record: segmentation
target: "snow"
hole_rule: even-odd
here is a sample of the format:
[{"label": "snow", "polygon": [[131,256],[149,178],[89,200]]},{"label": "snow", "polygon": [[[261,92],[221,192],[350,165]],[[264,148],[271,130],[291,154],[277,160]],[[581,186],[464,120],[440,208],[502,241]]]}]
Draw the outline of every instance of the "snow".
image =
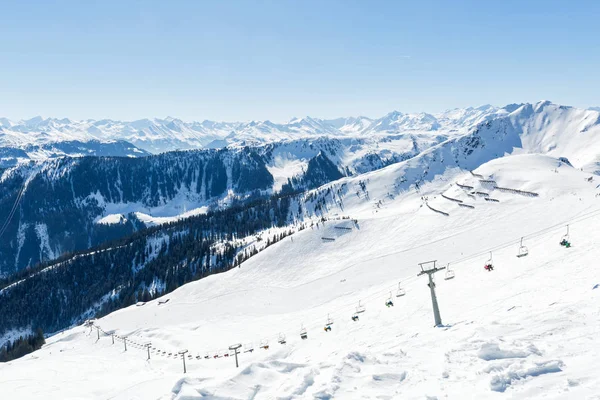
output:
[{"label": "snow", "polygon": [[[362,398],[592,399],[600,392],[600,376],[595,367],[600,356],[598,299],[597,240],[600,235],[600,208],[594,185],[584,181],[588,174],[548,156],[525,154],[494,159],[474,171],[499,186],[538,193],[534,198],[493,189],[468,172],[452,168],[424,183],[418,191],[396,185],[407,167],[395,165],[355,178],[345,178],[328,186],[341,187],[342,182],[351,189],[341,195],[344,210],[332,203],[327,214],[349,215],[352,220],[332,220],[301,231],[273,245],[231,271],[185,285],[162,298],[114,312],[96,322],[105,331],[128,337],[128,350],[104,334],[97,340],[95,330],[79,326],[52,337],[40,351],[0,366],[0,393],[9,393],[16,398],[47,398],[271,399]],[[457,277],[446,282],[441,271],[435,276],[443,326],[434,329],[430,296],[425,277],[417,277],[419,262],[437,259],[439,267],[450,264]],[[212,358],[234,343],[253,344],[255,352],[239,354],[240,368],[236,369],[232,357]],[[498,203],[486,201],[457,186],[455,181],[488,192]],[[181,359],[166,355],[186,348],[194,358],[186,360],[188,373],[183,375]],[[558,245],[568,222],[573,245],[569,250]],[[349,319],[360,300],[367,307],[357,323]],[[148,342],[168,354],[153,352],[148,362],[142,343]],[[529,249],[528,257],[515,258],[521,236]],[[495,270],[487,273],[482,267],[492,249]],[[368,198],[354,193],[360,179],[367,184]],[[441,197],[442,193],[475,206],[471,210]],[[450,215],[444,217],[424,207],[423,199]],[[335,320],[330,333],[322,330],[328,314]],[[298,337],[302,325],[309,331],[307,341]],[[399,280],[407,295],[395,297]],[[286,345],[276,343],[280,333],[286,334]],[[394,307],[383,306],[391,291]],[[257,347],[266,339],[269,351]]]},{"label": "snow", "polygon": [[110,225],[119,224],[123,224],[127,222],[127,220],[124,215],[120,214],[110,214],[101,218],[96,221],[97,224]]},{"label": "snow", "polygon": [[[427,132],[440,130],[445,131],[465,130],[477,123],[504,112],[500,108],[490,107],[461,109],[435,115],[425,113],[405,114],[395,111],[375,120],[363,116],[332,119],[323,119],[307,116],[303,118],[294,118],[284,123],[276,123],[269,121],[225,122],[206,121],[200,122],[186,122],[169,117],[164,119],[144,119],[136,121],[90,120],[74,121],[76,120],[37,117],[29,120],[19,121],[11,121],[5,118],[0,120],[0,147],[11,147],[22,148],[28,145],[42,146],[65,141],[96,141],[107,142],[119,140],[128,142],[144,150],[154,153],[176,150],[223,147],[229,145],[242,146],[303,138],[313,138],[321,136],[340,137],[359,137],[368,138],[380,133],[397,134],[412,131]],[[52,151],[44,151],[41,147],[29,156],[35,159],[48,158],[55,149],[50,146]],[[133,147],[129,152],[129,156],[134,156],[141,151]]]},{"label": "snow", "polygon": [[273,191],[277,192],[281,190],[282,186],[287,183],[289,179],[295,176],[300,175],[305,171],[308,165],[308,160],[304,158],[295,159],[293,155],[290,154],[286,155],[278,155],[274,157],[272,164],[267,166],[268,171],[270,172],[274,179]]},{"label": "snow", "polygon": [[208,209],[207,205],[202,207],[198,207],[193,209],[174,216],[163,217],[157,216],[153,216],[140,212],[135,212],[135,214],[138,219],[146,224],[146,226],[153,226],[172,222],[193,216],[204,214],[208,213]]}]

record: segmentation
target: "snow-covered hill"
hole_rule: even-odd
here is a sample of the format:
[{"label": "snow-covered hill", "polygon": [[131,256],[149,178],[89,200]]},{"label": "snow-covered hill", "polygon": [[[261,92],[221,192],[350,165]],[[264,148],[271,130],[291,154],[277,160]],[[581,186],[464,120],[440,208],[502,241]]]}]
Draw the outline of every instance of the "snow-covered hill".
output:
[{"label": "snow-covered hill", "polygon": [[[0,391],[21,398],[57,398],[265,399],[362,398],[593,399],[600,390],[600,377],[595,368],[600,352],[597,336],[600,331],[600,315],[597,309],[600,282],[594,263],[600,255],[596,245],[600,234],[597,178],[551,156],[524,154],[492,159],[471,173],[449,167],[417,186],[404,182],[409,161],[356,177],[348,177],[307,194],[306,207],[330,186],[330,199],[320,211],[331,217],[350,217],[313,226],[271,246],[232,271],[193,282],[160,299],[117,311],[95,322],[102,329],[128,339],[127,352],[118,337],[113,345],[110,336],[79,326],[52,337],[43,349],[19,360],[0,365]],[[449,265],[457,277],[444,281],[445,270],[436,275],[436,286],[444,327],[434,328],[426,277],[417,277],[418,263],[438,259],[438,266]],[[243,344],[240,360],[239,370],[226,348],[235,343]],[[558,245],[568,225],[572,248]],[[182,360],[173,354],[186,348],[187,374],[183,374]],[[521,238],[530,252],[526,257],[516,258]],[[359,303],[367,309],[356,322],[350,319]],[[482,267],[491,256],[495,269],[488,273]],[[332,332],[323,331],[328,317],[333,319]],[[152,342],[150,361],[142,344]],[[308,339],[300,339],[301,326],[307,330]],[[399,282],[406,295],[396,298]],[[390,295],[395,306],[384,307]],[[423,163],[434,155],[417,156]],[[277,343],[285,334],[286,344]],[[259,348],[268,342],[269,350]]]},{"label": "snow-covered hill", "polygon": [[39,145],[35,144],[30,144],[20,147],[0,147],[0,168],[9,168],[30,161],[42,161],[50,159],[68,156],[73,157],[94,156],[99,157],[104,156],[138,158],[150,155],[150,153],[124,141],[101,141],[93,139],[94,140],[82,141],[73,140],[52,142]]}]

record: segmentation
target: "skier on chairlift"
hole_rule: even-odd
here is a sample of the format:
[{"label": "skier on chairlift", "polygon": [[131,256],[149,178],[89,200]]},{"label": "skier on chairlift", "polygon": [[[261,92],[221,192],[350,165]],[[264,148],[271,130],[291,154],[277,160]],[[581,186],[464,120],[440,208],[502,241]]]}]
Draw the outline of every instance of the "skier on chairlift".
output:
[{"label": "skier on chairlift", "polygon": [[489,272],[493,271],[494,268],[492,264],[491,263],[487,263],[484,267],[484,269],[488,271]]}]

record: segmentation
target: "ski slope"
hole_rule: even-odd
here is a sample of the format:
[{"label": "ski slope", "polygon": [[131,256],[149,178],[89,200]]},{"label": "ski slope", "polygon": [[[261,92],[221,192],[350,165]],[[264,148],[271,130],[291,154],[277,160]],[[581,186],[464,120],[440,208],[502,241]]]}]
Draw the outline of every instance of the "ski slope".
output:
[{"label": "ski slope", "polygon": [[[496,159],[481,166],[473,173],[451,168],[418,189],[395,191],[399,171],[395,165],[367,174],[341,181],[354,188],[359,180],[367,182],[368,195],[349,190],[343,197],[343,210],[332,203],[326,214],[350,219],[333,219],[299,232],[259,253],[234,270],[189,284],[160,299],[122,309],[96,321],[104,331],[127,337],[129,350],[103,333],[98,341],[96,330],[80,326],[53,336],[42,349],[19,360],[0,365],[0,394],[22,399],[352,399],[357,398],[406,399],[599,399],[600,375],[595,367],[600,356],[599,275],[597,269],[600,211],[597,178],[550,157],[538,155],[516,155]],[[435,275],[443,326],[435,329],[426,277],[417,277],[418,263],[438,259],[438,266],[450,265],[457,277],[444,281],[444,270]],[[222,357],[234,343],[252,344],[254,352],[239,354],[240,368],[236,369],[233,357]],[[180,358],[167,354],[189,349],[186,375]],[[535,197],[493,189],[494,185],[539,194]],[[572,247],[568,249],[558,245],[568,225]],[[521,236],[530,253],[526,257],[516,258]],[[491,249],[495,270],[487,273],[483,268]],[[366,309],[355,323],[351,318],[359,301]],[[133,345],[150,342],[155,349],[147,362],[145,347]],[[328,316],[334,320],[331,333],[323,329]],[[407,295],[396,298],[399,281]],[[301,325],[307,330],[308,340],[300,340]],[[391,294],[395,306],[387,308],[384,304]],[[280,333],[286,335],[286,345],[277,344]],[[268,351],[258,347],[268,341]],[[456,183],[474,188],[463,190]]]}]

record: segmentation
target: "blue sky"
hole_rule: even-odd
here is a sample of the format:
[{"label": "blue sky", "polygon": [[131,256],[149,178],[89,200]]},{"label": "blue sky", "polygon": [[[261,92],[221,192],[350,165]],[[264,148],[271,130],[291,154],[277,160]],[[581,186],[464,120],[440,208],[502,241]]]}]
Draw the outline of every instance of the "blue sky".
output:
[{"label": "blue sky", "polygon": [[394,109],[405,112],[437,112],[449,108],[489,103],[498,105],[547,99],[564,104],[586,107],[600,104],[600,1],[424,1],[311,1],[120,1],[1,1],[0,7],[0,115],[15,119],[37,116],[131,119],[172,116],[188,120],[235,120],[268,119],[281,122],[295,116],[331,117],[357,115],[378,117]]}]

